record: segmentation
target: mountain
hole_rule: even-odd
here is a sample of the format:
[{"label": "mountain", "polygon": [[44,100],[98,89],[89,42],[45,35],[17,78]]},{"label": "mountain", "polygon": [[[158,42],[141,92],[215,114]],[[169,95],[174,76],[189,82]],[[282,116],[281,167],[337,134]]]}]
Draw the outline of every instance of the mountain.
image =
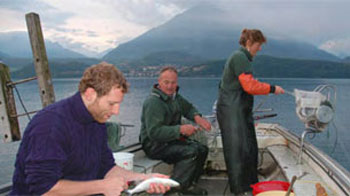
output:
[{"label": "mountain", "polygon": [[14,71],[20,69],[25,66],[30,65],[28,64],[33,64],[33,59],[31,58],[16,58],[10,57],[6,57],[2,59],[3,63],[9,67],[10,71]]},{"label": "mountain", "polygon": [[[264,55],[259,55],[254,59],[253,64],[254,75],[258,78],[262,77],[267,78],[350,78],[350,63],[339,62],[319,60],[306,60],[286,58],[280,58]],[[180,76],[196,76],[200,77],[204,76],[217,77],[221,77],[222,73],[226,60],[218,60],[216,61],[209,61],[209,62],[182,69],[179,73]]]},{"label": "mountain", "polygon": [[346,57],[343,59],[343,62],[347,62],[350,63],[350,56]]},{"label": "mountain", "polygon": [[158,52],[150,53],[141,59],[134,61],[130,62],[130,65],[135,66],[152,66],[156,65],[160,66],[165,65],[176,65],[174,66],[181,65],[186,66],[196,64],[199,62],[201,62],[205,61],[203,58],[189,54],[185,52],[177,51],[162,51]]},{"label": "mountain", "polygon": [[[0,51],[4,52],[12,57],[25,58],[32,58],[32,50],[30,44],[28,33],[23,31],[19,31],[15,32],[4,32],[0,33]],[[48,40],[45,40],[45,45],[47,53],[48,58],[84,58],[85,56],[76,52],[64,48],[60,45],[57,43],[52,42]]]},{"label": "mountain", "polygon": [[[56,59],[54,58],[49,60],[49,64],[51,76],[54,78],[68,78],[81,77],[83,73],[84,70],[88,67],[94,64],[96,64],[100,62],[100,60],[96,59],[90,58],[60,59],[62,58]],[[35,76],[35,71],[33,63],[31,63],[18,70],[12,71],[11,72],[11,77],[14,78],[27,78]]]},{"label": "mountain", "polygon": [[102,60],[103,56],[104,56],[110,52],[110,51],[114,49],[112,48],[108,48],[110,49],[107,49],[96,55],[96,58],[101,58]]},{"label": "mountain", "polygon": [[[226,59],[233,51],[239,47],[238,41],[240,36],[241,31],[246,25],[239,23],[240,16],[232,17],[232,13],[218,8],[205,6],[198,6],[190,9],[178,15],[164,24],[152,29],[138,37],[126,43],[122,44],[104,56],[103,59],[109,62],[116,63],[126,63],[135,60],[141,59],[153,53],[164,51],[179,51],[205,59],[209,60],[214,59]],[[340,60],[338,57],[319,49],[310,44],[285,38],[281,40],[282,35],[275,37],[267,37],[268,41],[264,46],[260,54],[263,54],[278,57],[284,57],[302,59],[312,59],[338,61]]]},{"label": "mountain", "polygon": [[[258,55],[253,62],[253,68],[255,77],[260,78],[350,78],[350,63],[319,60],[308,60],[285,58],[280,58],[264,55]],[[53,78],[68,78],[81,77],[83,72],[88,67],[101,61],[98,59],[91,59],[86,58],[82,59],[53,59],[49,60],[51,74]],[[223,60],[206,61],[193,66],[176,66],[180,77],[221,77],[226,60],[222,59]],[[154,77],[159,75],[159,67],[155,66],[139,66],[135,65],[127,68],[120,65],[116,66],[128,77]],[[11,70],[11,76],[14,78],[27,78],[35,75],[34,65],[32,63],[18,70]]]},{"label": "mountain", "polygon": [[0,60],[6,58],[11,57],[9,55],[0,51]]}]

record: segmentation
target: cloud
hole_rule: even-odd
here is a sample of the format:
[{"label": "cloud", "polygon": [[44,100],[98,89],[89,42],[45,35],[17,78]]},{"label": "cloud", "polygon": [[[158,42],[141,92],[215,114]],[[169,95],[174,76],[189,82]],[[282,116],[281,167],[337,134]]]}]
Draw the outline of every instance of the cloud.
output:
[{"label": "cloud", "polygon": [[37,12],[40,16],[45,38],[54,42],[58,42],[64,47],[86,54],[86,51],[90,50],[94,53],[101,52],[111,48],[117,47],[119,44],[124,43],[140,35],[150,29],[164,23],[190,6],[195,5],[198,1],[186,0],[171,0],[167,1],[161,0],[84,0],[77,0],[73,1],[63,0],[52,0],[48,1],[40,0],[0,0],[0,11],[10,17],[8,19],[0,21],[0,32],[6,31],[17,30],[26,31],[25,14],[31,12]]},{"label": "cloud", "polygon": [[321,44],[319,48],[334,54],[338,55],[343,58],[346,57],[350,56],[350,53],[347,51],[350,51],[350,37],[347,37],[347,38],[331,40],[326,41],[325,43]]},{"label": "cloud", "polygon": [[121,0],[117,1],[111,0],[103,0],[101,1],[111,6],[114,10],[118,10],[118,15],[122,18],[129,22],[149,27],[152,27],[159,24],[159,22],[164,21],[172,17],[177,14],[181,11],[178,7],[171,3],[163,3],[158,1],[148,0],[141,1],[135,0]]},{"label": "cloud", "polygon": [[[59,42],[64,47],[77,51],[79,50],[76,44],[84,40],[84,44],[80,44],[82,50],[91,50],[96,53],[101,52],[109,48],[113,48],[140,35],[148,30],[165,22],[183,10],[171,2],[163,3],[147,0],[120,0],[116,1],[112,0],[102,0],[98,1],[92,0],[77,0],[68,2],[60,0],[52,0],[48,2],[59,13],[69,13],[64,18],[63,22],[59,22],[45,23],[45,33],[50,40]],[[51,20],[50,17],[46,17],[46,20]]]},{"label": "cloud", "polygon": [[232,12],[235,16],[239,15],[241,23],[253,27],[260,27],[276,34],[280,34],[298,39],[303,39],[307,38],[310,42],[320,44],[332,37],[343,35],[350,32],[350,23],[348,23],[349,14],[348,9],[350,6],[350,1],[332,1],[328,0],[320,1],[307,0],[301,1],[275,1],[271,0],[259,1],[251,1],[247,0],[236,4],[229,5],[221,4],[221,8]]},{"label": "cloud", "polygon": [[25,24],[24,15],[19,15],[18,12],[6,9],[0,7],[0,14],[7,17],[3,17],[0,21],[0,32],[17,31],[21,31],[25,30]]},{"label": "cloud", "polygon": [[51,10],[55,8],[46,3],[40,0],[29,0],[31,1],[25,0],[1,0],[0,3],[0,7],[9,9],[15,11],[27,12],[31,10]]},{"label": "cloud", "polygon": [[232,15],[229,20],[233,23],[249,28],[259,28],[269,37],[291,39],[303,41],[310,43],[320,48],[339,56],[350,55],[350,51],[348,47],[348,39],[343,37],[350,35],[350,24],[348,21],[350,14],[348,10],[350,6],[350,1],[342,0],[323,0],[319,1],[311,0],[298,0],[294,1],[280,0],[268,0],[260,1],[254,0],[236,1],[230,4],[224,0],[214,4]]},{"label": "cloud", "polygon": [[[74,15],[73,13],[69,13],[64,11],[65,10],[58,10],[58,9],[42,0],[29,0],[31,1],[25,0],[1,0],[0,3],[0,8],[12,12],[12,16],[16,18],[18,20],[25,20],[25,14],[27,13],[34,12],[39,14],[41,18],[45,19],[45,24],[48,26],[55,26],[55,25],[64,23],[66,19]],[[9,19],[6,17],[5,21]]]},{"label": "cloud", "polygon": [[[66,48],[73,49],[78,52],[90,50],[95,53],[104,51],[109,48],[113,48],[134,38],[149,30],[166,22],[175,16],[194,6],[208,4],[218,6],[233,15],[225,19],[249,28],[262,28],[270,36],[278,35],[311,43],[322,48],[328,43],[335,42],[339,46],[338,39],[350,34],[350,27],[348,9],[350,5],[350,1],[344,0],[247,0],[219,0],[215,1],[207,0],[73,0],[52,0],[48,1],[42,0],[0,0],[0,11],[4,17],[0,22],[0,32],[20,30],[25,31],[26,27],[24,15],[29,12],[35,12],[39,14],[46,39],[59,43]],[[338,52],[342,47],[338,49],[333,51]]]}]

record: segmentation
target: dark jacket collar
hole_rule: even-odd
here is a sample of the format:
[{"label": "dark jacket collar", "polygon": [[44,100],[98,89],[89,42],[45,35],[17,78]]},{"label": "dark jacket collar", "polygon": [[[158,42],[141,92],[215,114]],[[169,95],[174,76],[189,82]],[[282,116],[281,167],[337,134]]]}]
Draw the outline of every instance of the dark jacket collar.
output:
[{"label": "dark jacket collar", "polygon": [[240,50],[241,51],[246,55],[249,61],[252,61],[253,59],[253,57],[250,53],[245,47],[241,47]]}]

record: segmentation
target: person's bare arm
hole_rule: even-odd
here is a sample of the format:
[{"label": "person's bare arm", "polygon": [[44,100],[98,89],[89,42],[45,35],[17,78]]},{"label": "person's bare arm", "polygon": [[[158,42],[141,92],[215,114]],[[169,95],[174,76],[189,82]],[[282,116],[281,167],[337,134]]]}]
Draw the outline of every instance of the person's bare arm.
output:
[{"label": "person's bare arm", "polygon": [[[138,173],[126,170],[118,166],[114,166],[105,176],[105,178],[100,180],[85,181],[81,181],[60,180],[47,192],[43,194],[44,196],[57,195],[82,195],[103,194],[107,196],[110,195],[120,195],[122,191],[128,188],[127,181],[138,181],[147,179],[151,177],[158,177],[169,178],[169,176],[155,173],[145,175],[147,174]],[[152,184],[148,192],[151,193],[164,193],[170,189],[168,185],[166,187],[161,184]]]},{"label": "person's bare arm", "polygon": [[126,180],[124,181],[136,181],[143,180],[148,178],[150,177],[145,174],[141,173],[138,173],[124,169],[116,165],[111,169],[108,171],[104,178],[122,177],[121,176]]},{"label": "person's bare arm", "polygon": [[[131,181],[141,181],[152,177],[169,178],[169,176],[157,173],[152,173],[148,174],[138,173],[132,171],[126,170],[118,166],[114,166],[105,176],[106,179],[111,178],[120,177],[118,176],[123,176],[126,182]],[[151,184],[151,185],[148,191],[146,192],[151,193],[164,193],[170,189],[170,187],[169,186],[165,186],[162,184]]]}]

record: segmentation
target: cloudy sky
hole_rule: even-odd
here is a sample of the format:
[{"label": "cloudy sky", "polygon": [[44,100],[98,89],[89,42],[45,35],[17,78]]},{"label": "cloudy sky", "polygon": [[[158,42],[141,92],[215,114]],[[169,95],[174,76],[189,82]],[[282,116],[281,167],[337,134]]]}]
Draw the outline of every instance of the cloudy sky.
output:
[{"label": "cloudy sky", "polygon": [[213,1],[205,0],[0,0],[0,12],[2,17],[0,21],[0,32],[19,31],[26,31],[25,14],[31,12],[37,12],[40,16],[45,38],[58,43],[67,48],[91,56],[117,46],[132,39],[153,28],[166,22],[175,16],[196,5],[207,3],[215,4],[242,16],[242,21],[252,26],[267,28],[279,35],[284,34],[294,38],[304,40],[341,57],[350,56],[350,24],[349,20],[350,0],[217,0]]}]

